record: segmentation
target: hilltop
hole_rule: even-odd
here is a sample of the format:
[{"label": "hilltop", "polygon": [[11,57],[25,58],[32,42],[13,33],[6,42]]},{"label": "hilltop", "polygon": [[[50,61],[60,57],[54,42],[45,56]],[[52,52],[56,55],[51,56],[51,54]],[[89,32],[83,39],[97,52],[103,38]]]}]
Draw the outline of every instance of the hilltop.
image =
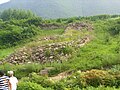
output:
[{"label": "hilltop", "polygon": [[118,14],[119,16],[120,12],[120,9],[119,4],[120,6],[120,1],[118,0],[99,0],[101,1],[97,0],[9,0],[11,1],[3,4],[0,4],[0,11],[4,11],[3,10],[11,8],[12,9],[18,9],[29,10],[35,13],[35,14],[40,16],[44,18],[64,18],[80,16],[80,17],[85,16],[90,16],[102,14],[113,14],[111,15]]},{"label": "hilltop", "polygon": [[106,90],[119,90],[120,82],[120,42],[120,17],[117,15],[103,15],[87,17],[62,18],[58,19],[44,19],[36,15],[29,11],[8,9],[1,13],[0,18],[0,64],[0,68],[6,71],[10,70],[14,71],[16,76],[20,82],[18,86],[18,90],[64,90],[97,90],[95,89],[101,90],[105,89]]}]

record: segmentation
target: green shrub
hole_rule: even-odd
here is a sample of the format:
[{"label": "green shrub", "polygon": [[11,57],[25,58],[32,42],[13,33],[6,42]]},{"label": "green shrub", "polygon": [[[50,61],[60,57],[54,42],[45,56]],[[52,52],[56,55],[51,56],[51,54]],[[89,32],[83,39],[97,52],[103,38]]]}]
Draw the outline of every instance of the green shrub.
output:
[{"label": "green shrub", "polygon": [[92,86],[97,87],[100,85],[110,86],[114,86],[115,84],[115,78],[107,72],[102,70],[93,70],[85,72],[84,72],[82,76],[80,77],[83,78],[86,83],[86,87],[87,85],[90,86],[88,85]]},{"label": "green shrub", "polygon": [[20,10],[14,9],[7,9],[9,10],[5,10],[0,14],[0,18],[5,21],[14,19],[18,20],[22,19],[26,19],[35,17],[37,16],[30,11],[21,10],[19,9]]},{"label": "green shrub", "polygon": [[30,26],[22,28],[23,27],[12,25],[8,25],[3,29],[5,30],[0,30],[0,48],[5,48],[18,45],[19,43],[23,42],[23,41],[33,37],[33,36],[37,35],[38,29],[34,26]]},{"label": "green shrub", "polygon": [[120,90],[119,88],[112,87],[108,87],[100,86],[96,88],[94,87],[88,87],[81,90]]},{"label": "green shrub", "polygon": [[112,26],[110,30],[111,35],[119,35],[120,33],[120,25],[118,24],[113,26]]},{"label": "green shrub", "polygon": [[74,50],[73,48],[69,46],[65,46],[65,47],[59,49],[56,51],[60,54],[63,53],[64,55],[68,54],[69,55],[70,53],[71,55]]},{"label": "green shrub", "polygon": [[54,81],[50,80],[46,77],[35,74],[37,73],[32,73],[29,75],[30,79],[28,79],[32,82],[36,83],[44,87],[52,87],[54,85]]},{"label": "green shrub", "polygon": [[20,82],[18,86],[18,89],[16,90],[48,90],[39,85],[35,83],[29,82]]},{"label": "green shrub", "polygon": [[53,87],[54,90],[65,90],[65,84],[62,82],[56,82]]},{"label": "green shrub", "polygon": [[49,50],[46,50],[45,52],[45,56],[48,57],[52,56],[51,55],[51,53],[54,53]]}]

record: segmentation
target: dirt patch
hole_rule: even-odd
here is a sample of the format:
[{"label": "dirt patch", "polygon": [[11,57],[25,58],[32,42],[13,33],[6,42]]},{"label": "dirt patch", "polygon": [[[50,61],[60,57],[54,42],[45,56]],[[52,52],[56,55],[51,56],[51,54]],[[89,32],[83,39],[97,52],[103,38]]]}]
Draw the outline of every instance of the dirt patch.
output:
[{"label": "dirt patch", "polygon": [[50,80],[58,81],[62,79],[66,78],[70,75],[66,72],[63,72],[59,74],[58,75],[53,77],[49,77]]}]

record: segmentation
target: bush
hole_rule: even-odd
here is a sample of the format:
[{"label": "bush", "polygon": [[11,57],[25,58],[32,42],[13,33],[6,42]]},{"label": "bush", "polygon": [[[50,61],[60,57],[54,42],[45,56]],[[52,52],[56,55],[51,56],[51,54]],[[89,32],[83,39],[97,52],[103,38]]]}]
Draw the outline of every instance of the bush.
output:
[{"label": "bush", "polygon": [[46,90],[46,89],[39,85],[35,83],[29,82],[20,82],[18,86],[18,90]]},{"label": "bush", "polygon": [[61,82],[56,82],[58,83],[55,83],[54,87],[53,85],[54,90],[65,90],[65,84]]},{"label": "bush", "polygon": [[69,54],[67,55],[72,54],[73,50],[74,51],[72,47],[68,46],[61,48],[56,51],[60,54],[63,53],[64,55]]},{"label": "bush", "polygon": [[31,26],[25,27],[23,28],[19,26],[11,25],[10,26],[9,24],[5,26],[4,29],[5,30],[1,30],[0,28],[0,48],[4,48],[18,45],[19,43],[24,42],[22,41],[30,38],[31,38],[36,35],[37,35],[37,28],[35,26]]},{"label": "bush", "polygon": [[50,80],[46,77],[41,76],[36,74],[37,73],[31,73],[29,77],[30,77],[30,81],[35,83],[39,84],[44,87],[52,87],[54,84],[55,83],[51,80]]},{"label": "bush", "polygon": [[109,30],[111,35],[119,35],[120,33],[120,25],[118,24],[116,24],[109,29],[111,30]]},{"label": "bush", "polygon": [[94,87],[88,87],[81,90],[120,90],[119,88],[112,87],[108,87],[100,86],[96,88]]},{"label": "bush", "polygon": [[22,19],[26,19],[35,17],[37,16],[30,11],[19,10],[21,9],[18,10],[14,9],[7,9],[9,10],[5,10],[1,13],[0,18],[4,20],[5,21],[14,19],[18,20]]},{"label": "bush", "polygon": [[80,77],[83,78],[84,82],[85,80],[86,86],[88,85],[89,86],[99,87],[97,86],[101,85],[110,86],[114,86],[115,84],[115,78],[106,71],[100,70],[93,70],[85,72],[84,72],[82,76]]}]

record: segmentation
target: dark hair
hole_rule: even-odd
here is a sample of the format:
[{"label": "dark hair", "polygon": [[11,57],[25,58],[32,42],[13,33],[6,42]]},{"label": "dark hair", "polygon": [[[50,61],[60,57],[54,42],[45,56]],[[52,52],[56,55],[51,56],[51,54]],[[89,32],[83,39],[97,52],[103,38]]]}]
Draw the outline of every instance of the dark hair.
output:
[{"label": "dark hair", "polygon": [[0,70],[0,76],[3,76],[4,75],[4,71]]}]

